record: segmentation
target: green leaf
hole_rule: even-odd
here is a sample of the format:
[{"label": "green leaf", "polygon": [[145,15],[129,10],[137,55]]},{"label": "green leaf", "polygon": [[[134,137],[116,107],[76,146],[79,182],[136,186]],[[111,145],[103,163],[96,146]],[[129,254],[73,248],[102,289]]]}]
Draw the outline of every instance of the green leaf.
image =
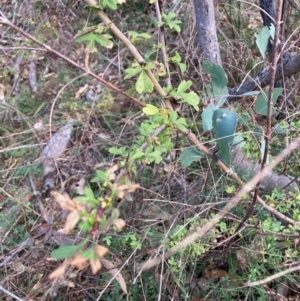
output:
[{"label": "green leaf", "polygon": [[169,22],[176,17],[176,14],[174,12],[170,12],[167,14],[163,13],[163,18],[167,21],[165,22]]},{"label": "green leaf", "polygon": [[158,164],[162,161],[161,152],[159,150],[155,150],[155,151],[147,153],[145,157],[146,157],[147,160],[151,162],[156,162],[154,163]]},{"label": "green leaf", "polygon": [[87,48],[93,53],[97,52],[97,50],[95,46],[95,40],[94,39],[88,42],[90,43],[87,44]]},{"label": "green leaf", "polygon": [[145,154],[141,149],[140,151],[139,149],[135,151],[130,157],[130,159],[134,161],[135,160],[142,158],[146,155]]},{"label": "green leaf", "polygon": [[144,67],[143,65],[143,70],[148,70],[156,68],[155,66],[156,66],[152,60],[151,62],[148,62]]},{"label": "green leaf", "polygon": [[173,57],[169,57],[168,60],[171,62],[178,64],[182,60],[180,54],[176,51],[174,56]]},{"label": "green leaf", "polygon": [[[267,116],[268,114],[268,105],[267,100],[269,95],[269,91],[264,92],[266,93],[261,93],[257,98],[255,102],[255,109],[257,113],[263,115],[263,116]],[[283,89],[281,88],[274,88],[272,100],[272,104],[275,105],[279,96],[282,94]],[[273,105],[271,114],[274,115],[276,112],[276,110]]]},{"label": "green leaf", "polygon": [[129,31],[129,34],[131,38],[132,43],[134,43],[138,41],[140,39],[150,39],[151,37],[151,35],[147,33],[138,33],[133,31]]},{"label": "green leaf", "polygon": [[154,86],[152,82],[147,75],[145,71],[142,71],[139,76],[135,86],[136,87],[136,91],[141,94],[141,93],[146,92],[144,93],[149,93],[153,92],[153,88]]},{"label": "green leaf", "polygon": [[114,147],[112,147],[108,149],[109,153],[116,155],[122,155],[122,156],[126,155],[126,151],[125,147],[118,148]]},{"label": "green leaf", "polygon": [[104,242],[105,242],[107,246],[110,246],[112,241],[112,236],[106,236],[102,239],[103,241]]},{"label": "green leaf", "polygon": [[208,61],[204,61],[202,64],[203,72],[211,76],[211,84],[222,89],[223,88],[226,86],[228,81],[227,76],[225,72],[222,67],[218,65]]},{"label": "green leaf", "polygon": [[[226,86],[222,88],[218,87],[219,86],[210,85],[211,86],[211,90],[209,90],[208,91],[208,94],[211,99],[212,101],[213,99],[213,108],[216,109],[222,107],[223,105],[226,101],[229,94],[228,89]],[[208,87],[208,88],[209,89],[209,85]]]},{"label": "green leaf", "polygon": [[187,65],[183,63],[181,63],[181,57],[177,51],[175,52],[175,56],[171,57],[169,57],[169,61],[173,63],[178,65],[181,71],[181,72],[185,72],[187,69]]},{"label": "green leaf", "polygon": [[141,134],[142,135],[146,137],[150,137],[153,133],[155,131],[153,127],[153,125],[152,127],[149,123],[145,123],[145,122],[140,125],[139,130]]},{"label": "green leaf", "polygon": [[173,123],[175,123],[178,117],[178,115],[176,111],[170,111],[169,113],[170,121]]},{"label": "green leaf", "polygon": [[185,119],[181,117],[182,118],[177,119],[174,124],[175,124],[175,125],[180,131],[184,131],[187,127],[187,124]]},{"label": "green leaf", "polygon": [[285,134],[285,136],[288,132],[288,128],[287,123],[288,122],[284,121],[280,123],[275,125],[274,128],[274,132],[277,134]]},{"label": "green leaf", "polygon": [[103,35],[95,35],[95,42],[96,42],[102,46],[106,48],[112,48],[113,46],[113,42],[109,40],[113,37],[107,34]]},{"label": "green leaf", "polygon": [[51,257],[54,258],[58,259],[62,259],[73,256],[79,250],[83,248],[83,247],[87,242],[89,238],[85,238],[79,245],[65,245],[61,246],[57,249],[52,251],[51,253]]},{"label": "green leaf", "polygon": [[220,222],[219,225],[221,233],[222,232],[227,231],[227,224],[224,222]]},{"label": "green leaf", "polygon": [[265,54],[267,47],[269,39],[271,35],[270,30],[266,25],[262,30],[261,33],[257,34],[256,33],[254,34],[256,39],[256,44],[258,47],[261,54],[263,58],[265,58]]},{"label": "green leaf", "polygon": [[117,8],[117,2],[118,4],[117,0],[102,0],[101,3],[103,6],[103,8],[107,8],[106,7],[112,10],[116,10]]},{"label": "green leaf", "polygon": [[86,258],[90,260],[96,259],[97,257],[97,255],[95,253],[94,247],[90,247],[92,248],[89,248],[85,250],[80,252],[80,254],[81,256]]},{"label": "green leaf", "polygon": [[177,24],[181,24],[183,22],[175,20],[173,21],[169,21],[171,22],[167,23],[171,30],[172,29],[173,29],[179,33],[181,30],[180,26]]},{"label": "green leaf", "polygon": [[196,111],[199,111],[199,107],[198,105],[200,100],[198,95],[193,91],[192,91],[188,93],[183,93],[183,100],[181,102],[189,104],[193,106]]},{"label": "green leaf", "polygon": [[219,147],[222,158],[224,160],[225,164],[230,165],[230,148],[229,144],[233,141],[235,131],[237,122],[237,118],[235,113],[224,109],[217,109],[213,114],[213,127],[215,135],[217,139],[217,146]]},{"label": "green leaf", "polygon": [[269,28],[271,37],[272,37],[273,40],[275,36],[275,27],[273,23],[271,23],[271,26]]},{"label": "green leaf", "polygon": [[85,190],[85,193],[87,197],[91,199],[95,199],[94,194],[91,188],[86,186],[84,190]]},{"label": "green leaf", "polygon": [[95,48],[95,43],[97,43],[104,47],[108,48],[112,48],[113,44],[110,40],[113,37],[107,34],[99,34],[99,32],[102,32],[104,28],[100,27],[98,29],[93,32],[90,32],[79,37],[74,40],[77,42],[82,42],[87,41],[89,42],[87,46],[87,48],[91,49],[93,51]]},{"label": "green leaf", "polygon": [[92,229],[92,225],[89,220],[83,220],[85,221],[80,221],[78,224],[79,229],[84,232],[88,232]]},{"label": "green leaf", "polygon": [[159,113],[159,109],[155,106],[150,104],[147,104],[142,110],[144,114],[149,115],[147,116],[156,115]]},{"label": "green leaf", "polygon": [[193,162],[197,161],[200,159],[205,157],[204,153],[196,149],[196,147],[193,147],[186,149],[181,153],[179,158],[183,166],[186,167],[190,166]]},{"label": "green leaf", "polygon": [[156,22],[156,26],[159,27],[163,26],[165,23],[166,22],[158,21],[160,22]]},{"label": "green leaf", "polygon": [[179,85],[176,91],[179,95],[180,95],[192,86],[192,82],[190,80],[188,81],[183,80]]},{"label": "green leaf", "polygon": [[125,79],[129,79],[141,72],[144,69],[137,63],[133,63],[132,66],[132,68],[129,68],[125,69],[125,73],[128,74],[123,78]]},{"label": "green leaf", "polygon": [[187,65],[183,63],[178,63],[178,65],[180,69],[180,71],[184,73],[187,69]]},{"label": "green leaf", "polygon": [[205,132],[211,130],[213,128],[213,124],[212,122],[213,112],[214,112],[211,105],[208,105],[203,111],[201,115],[202,116],[203,130]]},{"label": "green leaf", "polygon": [[51,256],[52,258],[61,259],[67,258],[72,256],[76,254],[76,252],[82,248],[82,246],[80,245],[64,245],[62,246],[61,246],[57,249],[56,249],[51,252]]},{"label": "green leaf", "polygon": [[158,22],[158,26],[160,26],[164,25],[164,23],[171,29],[173,29],[177,31],[178,33],[181,30],[179,25],[177,25],[182,23],[182,22],[177,20],[173,20],[176,16],[177,15],[173,12],[171,12],[167,14],[163,13],[162,16],[165,20],[165,22]]},{"label": "green leaf", "polygon": [[96,174],[99,181],[103,182],[107,181],[108,177],[107,173],[101,170],[96,170]]},{"label": "green leaf", "polygon": [[239,145],[241,148],[244,147],[245,143],[245,141],[243,137],[239,134],[236,134],[232,142],[233,145]]},{"label": "green leaf", "polygon": [[78,38],[75,39],[75,42],[79,42],[90,41],[94,39],[94,34],[93,32],[89,32],[89,33],[83,35],[78,37]]}]

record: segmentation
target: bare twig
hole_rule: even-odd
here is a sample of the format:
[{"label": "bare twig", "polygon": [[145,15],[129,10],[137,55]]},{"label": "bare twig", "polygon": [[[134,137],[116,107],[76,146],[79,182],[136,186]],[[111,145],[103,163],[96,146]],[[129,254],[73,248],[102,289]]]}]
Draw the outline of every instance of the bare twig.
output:
[{"label": "bare twig", "polygon": [[295,225],[296,223],[296,222],[283,214],[279,212],[279,211],[272,207],[267,205],[258,195],[257,200],[257,202],[264,208],[272,214],[273,214],[279,218],[280,219],[292,225]]},{"label": "bare twig", "polygon": [[[161,51],[164,63],[166,70],[167,75],[166,82],[169,87],[171,87],[171,80],[169,66],[168,58],[166,50],[165,39],[164,31],[163,27],[159,27],[159,38],[161,45]],[[162,22],[161,14],[160,9],[160,5],[158,0],[157,2],[156,0],[155,5],[157,20],[158,22]]]},{"label": "bare twig", "polygon": [[244,286],[247,287],[251,287],[265,284],[283,276],[290,273],[300,270],[300,265],[296,265],[298,266],[292,267],[274,274],[262,280],[252,282],[248,282],[244,283]]},{"label": "bare twig", "polygon": [[20,301],[24,301],[24,299],[22,299],[12,293],[5,289],[0,285],[0,291],[2,291],[7,295],[15,299],[16,300]]},{"label": "bare twig", "polygon": [[[0,268],[7,264],[12,258],[22,250],[24,249],[24,247],[31,243],[32,243],[32,239],[31,238],[27,238],[26,240],[19,244],[17,248],[13,251],[12,250],[11,254],[6,257],[0,264]],[[4,241],[0,242],[3,243],[3,242]]]},{"label": "bare twig", "polygon": [[[280,0],[279,3],[277,12],[276,29],[275,33],[274,46],[272,55],[271,74],[271,78],[268,98],[267,123],[266,134],[264,138],[265,142],[265,147],[263,157],[261,164],[261,170],[265,167],[268,158],[269,148],[271,142],[272,134],[272,124],[273,96],[275,80],[276,68],[277,62],[279,57],[277,52],[279,40],[281,17],[282,8],[283,0]],[[260,181],[256,185],[255,191],[253,197],[252,203],[248,209],[246,214],[237,229],[238,231],[242,225],[252,216],[254,209],[259,193]]]},{"label": "bare twig", "polygon": [[269,90],[268,101],[267,127],[265,138],[265,148],[262,163],[261,165],[262,169],[263,169],[267,161],[268,154],[269,150],[269,146],[271,141],[272,131],[272,110],[273,104],[272,100],[273,96],[275,80],[276,70],[276,68],[279,56],[277,52],[279,41],[280,30],[281,18],[282,12],[283,0],[280,0],[278,4],[277,17],[276,25],[274,42],[273,57],[271,67],[271,78]]}]

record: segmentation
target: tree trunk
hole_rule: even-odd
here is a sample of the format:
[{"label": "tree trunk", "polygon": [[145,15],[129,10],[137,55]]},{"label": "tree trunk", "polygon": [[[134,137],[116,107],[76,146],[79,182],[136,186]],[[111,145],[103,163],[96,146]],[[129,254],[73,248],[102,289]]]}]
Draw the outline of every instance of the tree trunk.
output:
[{"label": "tree trunk", "polygon": [[221,61],[219,47],[216,30],[215,18],[213,0],[193,0],[196,18],[196,27],[198,32],[199,38],[200,48],[202,55],[202,60],[207,60],[221,66]]}]

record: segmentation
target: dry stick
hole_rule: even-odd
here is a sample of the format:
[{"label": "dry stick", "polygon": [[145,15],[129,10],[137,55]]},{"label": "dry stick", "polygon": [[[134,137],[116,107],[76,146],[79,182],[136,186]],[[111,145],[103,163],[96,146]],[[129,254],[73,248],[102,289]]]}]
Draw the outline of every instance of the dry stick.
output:
[{"label": "dry stick", "polygon": [[[102,10],[98,10],[97,12],[99,16],[106,26],[108,26],[113,33],[122,41],[132,54],[138,63],[142,65],[145,65],[145,61],[134,45],[131,42],[114,24]],[[166,97],[167,95],[160,85],[151,71],[152,70],[145,70],[145,71],[147,75],[154,85],[155,88],[158,93],[161,97]],[[173,108],[170,101],[168,99],[164,99],[164,104],[168,109],[172,110]],[[93,0],[85,0],[86,3],[92,6],[96,6],[98,4]]]},{"label": "dry stick", "polygon": [[51,53],[52,53],[59,57],[73,66],[85,72],[89,75],[97,80],[112,90],[118,93],[119,93],[133,101],[144,108],[145,104],[139,100],[133,97],[119,88],[105,80],[88,69],[65,56],[59,52],[53,49],[49,46],[48,45],[41,42],[31,35],[23,30],[12,23],[0,12],[0,13],[2,17],[0,17],[0,23],[4,24],[12,28],[35,43],[41,46],[47,50]]},{"label": "dry stick", "polygon": [[244,283],[244,286],[247,287],[251,287],[259,285],[265,284],[272,281],[289,273],[291,273],[295,271],[300,270],[300,265],[293,267],[287,269],[283,271],[281,271],[266,278],[262,280],[252,282],[248,282]]},{"label": "dry stick", "polygon": [[272,129],[272,109],[273,101],[272,103],[273,94],[274,90],[275,78],[277,63],[279,57],[277,53],[278,45],[279,41],[280,29],[281,18],[282,10],[283,0],[280,0],[278,4],[277,16],[275,34],[273,56],[271,67],[271,78],[269,91],[268,102],[267,126],[267,129],[265,137],[265,147],[263,159],[261,164],[262,168],[263,169],[267,161],[269,146],[271,141]]},{"label": "dry stick", "polygon": [[[261,206],[267,210],[272,214],[276,216],[280,219],[292,225],[296,225],[296,222],[283,214],[279,212],[279,211],[272,207],[268,205],[258,196],[257,197],[257,201]],[[252,192],[249,193],[251,194],[249,195],[254,196],[254,193]]]},{"label": "dry stick", "polygon": [[275,157],[273,161],[267,166],[258,174],[252,178],[249,182],[244,185],[236,195],[236,196],[231,199],[225,207],[197,231],[188,236],[184,239],[178,244],[173,247],[169,251],[158,257],[150,259],[145,262],[138,265],[138,270],[142,271],[147,270],[158,264],[162,261],[170,257],[184,248],[190,245],[202,237],[213,227],[232,209],[237,205],[245,194],[252,190],[253,185],[254,186],[263,178],[293,150],[300,146],[300,135],[298,138],[291,142],[279,155]]},{"label": "dry stick", "polygon": [[0,291],[1,291],[11,297],[15,299],[16,300],[20,301],[24,301],[24,299],[22,299],[10,292],[4,288],[0,285]]}]

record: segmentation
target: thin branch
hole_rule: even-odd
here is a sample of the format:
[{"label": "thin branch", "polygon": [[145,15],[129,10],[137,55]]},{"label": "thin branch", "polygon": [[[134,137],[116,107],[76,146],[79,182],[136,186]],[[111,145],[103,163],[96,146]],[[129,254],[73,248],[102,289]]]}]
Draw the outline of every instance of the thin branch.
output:
[{"label": "thin branch", "polygon": [[274,43],[273,56],[271,68],[271,78],[269,90],[268,103],[267,124],[267,128],[265,138],[265,148],[262,163],[261,165],[262,169],[263,169],[267,161],[269,149],[270,141],[271,143],[272,129],[272,117],[273,101],[272,103],[274,89],[275,79],[276,69],[277,63],[279,56],[277,52],[278,48],[279,41],[280,29],[281,18],[282,12],[283,0],[280,0],[278,4],[277,17]]},{"label": "thin branch", "polygon": [[295,225],[296,223],[295,221],[288,217],[283,214],[274,208],[268,205],[258,196],[257,198],[257,202],[264,208],[272,214],[276,216],[280,219],[292,225]]},{"label": "thin branch", "polygon": [[[159,38],[161,46],[161,51],[164,63],[166,70],[167,76],[166,80],[167,86],[171,87],[171,80],[169,66],[168,58],[166,50],[166,45],[165,40],[164,29],[163,27],[159,27]],[[160,9],[160,5],[158,0],[157,2],[156,0],[155,5],[157,20],[158,22],[162,22],[162,19]]]},{"label": "thin branch", "polygon": [[[102,10],[97,10],[98,16],[99,16],[106,26],[108,26],[110,29],[115,35],[117,37],[122,41],[132,54],[139,64],[145,65],[145,61],[134,45],[131,42],[114,24]],[[159,95],[162,97],[166,97],[167,95],[160,85],[151,71],[152,70],[145,70],[146,73],[149,78],[154,85],[154,87]],[[168,109],[172,110],[173,106],[172,108],[171,102],[167,99],[164,99],[164,104]],[[92,6],[96,6],[98,4],[93,0],[85,0],[86,3]]]},{"label": "thin branch", "polygon": [[[272,135],[272,118],[273,100],[272,102],[274,91],[275,79],[276,67],[279,56],[277,52],[279,41],[280,29],[282,10],[283,0],[280,0],[278,5],[277,14],[276,26],[274,44],[273,50],[271,54],[272,58],[271,71],[271,78],[268,98],[267,103],[268,104],[267,111],[267,122],[266,135],[264,136],[265,144],[264,152],[263,157],[261,164],[261,169],[263,169],[267,162]],[[259,181],[256,185],[255,191],[253,197],[252,203],[241,223],[237,229],[237,230],[252,216],[257,199],[259,194],[259,189],[260,183]],[[265,24],[266,20],[264,17],[264,22]]]},{"label": "thin branch", "polygon": [[8,291],[9,290],[4,289],[0,284],[0,291],[2,291],[7,295],[15,299],[16,300],[20,301],[24,301],[24,299],[22,299]]},{"label": "thin branch", "polygon": [[294,267],[292,267],[274,274],[262,280],[252,282],[248,282],[244,283],[244,287],[251,287],[265,284],[283,276],[290,273],[300,270],[300,265]]}]

